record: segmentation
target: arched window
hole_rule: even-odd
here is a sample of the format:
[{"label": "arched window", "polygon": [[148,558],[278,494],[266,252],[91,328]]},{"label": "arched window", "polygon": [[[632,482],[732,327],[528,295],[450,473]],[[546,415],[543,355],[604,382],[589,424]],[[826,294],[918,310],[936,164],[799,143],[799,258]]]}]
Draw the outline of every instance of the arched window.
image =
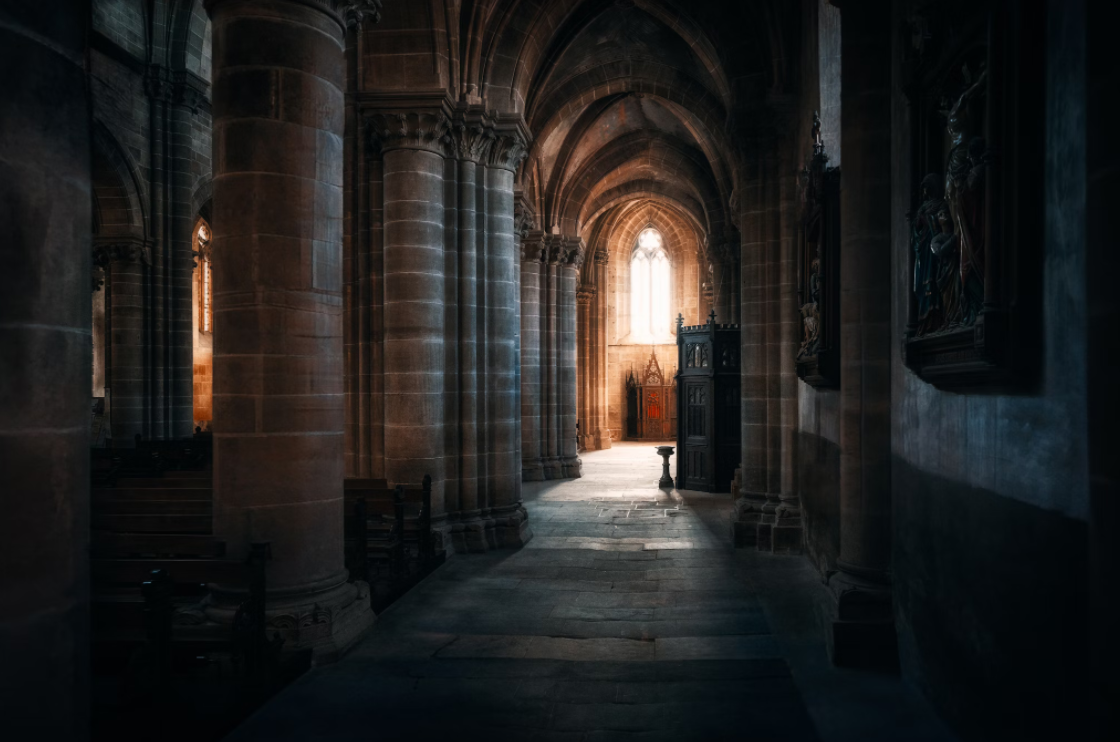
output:
[{"label": "arched window", "polygon": [[204,333],[211,333],[213,316],[212,307],[212,297],[213,297],[210,248],[211,234],[208,226],[205,221],[200,221],[196,231],[196,253],[198,257],[199,279],[199,330]]},{"label": "arched window", "polygon": [[661,234],[654,227],[648,227],[640,233],[631,258],[631,337],[634,342],[642,343],[653,342],[671,342],[670,279],[670,263],[664,248]]}]

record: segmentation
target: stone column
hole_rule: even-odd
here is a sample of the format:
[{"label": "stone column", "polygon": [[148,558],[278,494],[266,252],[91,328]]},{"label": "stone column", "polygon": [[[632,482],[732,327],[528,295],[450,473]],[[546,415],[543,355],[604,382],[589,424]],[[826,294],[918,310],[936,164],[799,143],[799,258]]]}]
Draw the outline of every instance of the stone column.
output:
[{"label": "stone column", "polygon": [[94,251],[95,261],[107,269],[110,337],[109,367],[110,433],[113,447],[131,447],[135,445],[135,435],[144,435],[147,410],[146,388],[144,288],[150,255],[142,239],[101,238],[96,241]]},{"label": "stone column", "polygon": [[479,521],[480,510],[478,473],[479,440],[478,349],[478,294],[477,203],[479,163],[486,157],[493,139],[491,124],[478,112],[469,112],[458,117],[451,131],[451,148],[458,162],[457,278],[458,284],[457,301],[458,420],[448,422],[457,425],[459,444],[459,522],[455,527],[454,543],[457,551],[484,551],[485,541]]},{"label": "stone column", "polygon": [[521,372],[517,349],[521,322],[517,248],[514,237],[515,214],[514,181],[516,171],[526,155],[527,134],[516,122],[499,124],[490,154],[487,177],[489,235],[486,285],[488,297],[488,327],[490,334],[487,345],[488,409],[488,465],[491,514],[498,546],[520,546],[531,537],[521,499],[521,443],[518,436]]},{"label": "stone column", "polygon": [[560,460],[558,411],[559,405],[559,344],[558,317],[562,251],[559,238],[549,235],[546,239],[546,254],[542,261],[541,346],[542,350],[541,365],[542,394],[541,413],[542,443],[542,463],[546,479],[558,479],[562,477]]},{"label": "stone column", "polygon": [[558,451],[561,458],[561,475],[565,478],[577,478],[581,476],[582,466],[578,453],[576,434],[577,405],[576,368],[576,289],[580,267],[583,257],[581,241],[579,237],[563,239],[563,259],[558,267],[560,271],[560,285],[558,313],[559,402],[558,414],[559,428],[559,440]]},{"label": "stone column", "polygon": [[884,665],[897,663],[889,578],[891,550],[890,428],[891,378],[890,368],[891,222],[890,206],[891,168],[890,150],[891,14],[888,0],[842,4],[842,139],[844,154],[841,195],[840,319],[841,328],[840,515],[841,521],[839,571],[829,582],[837,598],[837,612],[828,638],[834,662],[846,665]]},{"label": "stone column", "polygon": [[444,224],[443,183],[444,164],[443,141],[449,122],[447,110],[437,107],[428,110],[376,113],[371,119],[383,152],[384,202],[385,472],[392,483],[420,483],[425,475],[433,476],[433,500],[442,497],[444,292],[443,231]]},{"label": "stone column", "polygon": [[[762,162],[756,162],[754,171],[745,173],[743,178],[742,211],[740,222],[744,227],[741,266],[741,362],[742,366],[741,391],[741,486],[732,517],[733,538],[736,546],[752,546],[757,544],[759,526],[762,522],[768,483],[768,449],[769,441],[767,421],[768,378],[766,336],[767,309],[765,232],[763,226],[767,213]],[[761,148],[756,142],[755,153],[761,158]]]},{"label": "stone column", "polygon": [[582,450],[591,449],[594,444],[590,441],[592,403],[590,390],[593,377],[594,354],[591,333],[591,319],[592,305],[596,293],[594,289],[580,288],[576,291],[577,311],[577,419],[579,427],[578,448]]},{"label": "stone column", "polygon": [[547,260],[544,234],[539,232],[529,233],[522,243],[521,284],[521,405],[522,427],[522,481],[543,481],[545,476],[542,460],[542,407],[543,393],[541,381],[542,365],[542,316],[546,310],[542,308],[541,286],[542,260]]},{"label": "stone column", "polygon": [[609,287],[608,268],[609,254],[607,248],[599,248],[594,254],[597,291],[593,332],[595,339],[595,373],[593,389],[595,399],[594,428],[593,436],[596,449],[602,450],[611,448],[608,413],[608,383],[607,328]]},{"label": "stone column", "polygon": [[[799,414],[798,378],[796,371],[796,359],[801,332],[798,290],[797,240],[798,230],[796,169],[792,157],[783,157],[779,182],[781,190],[780,209],[778,316],[778,381],[779,409],[778,439],[780,447],[779,501],[771,537],[771,550],[785,553],[800,552],[802,548],[802,525],[796,451]],[[791,152],[791,143],[783,141],[782,154]]]},{"label": "stone column", "polygon": [[6,226],[0,249],[6,279],[0,302],[0,469],[3,473],[0,557],[4,570],[0,585],[0,676],[5,736],[12,739],[86,740],[89,734],[88,601],[89,462],[91,339],[91,218],[90,109],[85,64],[91,4],[83,0],[65,0],[49,4],[4,4],[0,9],[0,69],[8,70],[0,119],[0,212]]},{"label": "stone column", "polygon": [[[294,0],[211,0],[214,72],[214,411],[214,533],[228,543],[231,558],[243,558],[251,542],[271,541],[272,559],[267,568],[269,629],[287,637],[286,648],[311,648],[322,661],[337,657],[374,620],[364,583],[348,583],[343,557],[343,476],[344,434],[342,346],[342,249],[343,20],[335,3],[308,4]],[[213,619],[231,622],[245,586],[224,586],[214,591],[209,612]]]}]

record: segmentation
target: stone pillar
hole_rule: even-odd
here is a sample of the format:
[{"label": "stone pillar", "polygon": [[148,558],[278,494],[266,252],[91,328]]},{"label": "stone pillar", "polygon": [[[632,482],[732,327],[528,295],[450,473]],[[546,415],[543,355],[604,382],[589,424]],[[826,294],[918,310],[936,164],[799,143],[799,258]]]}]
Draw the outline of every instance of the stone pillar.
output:
[{"label": "stone pillar", "polygon": [[561,475],[565,478],[577,478],[581,476],[582,465],[578,455],[578,446],[576,436],[577,405],[576,368],[576,288],[583,255],[580,238],[564,238],[563,243],[563,257],[560,264],[558,320],[559,400],[558,416],[559,426],[559,440],[558,451],[561,458]]},{"label": "stone pillar", "polygon": [[541,381],[542,367],[542,325],[543,315],[541,291],[542,260],[547,261],[544,233],[534,232],[525,237],[522,243],[521,282],[521,385],[522,447],[522,481],[541,481],[545,479],[544,467],[542,461],[542,413],[543,393]]},{"label": "stone pillar", "polygon": [[767,214],[764,181],[764,163],[759,161],[762,147],[755,145],[757,157],[754,172],[744,173],[743,183],[741,223],[744,227],[741,264],[741,361],[742,367],[741,390],[741,485],[732,518],[732,530],[735,546],[752,546],[757,544],[759,526],[762,522],[768,484],[768,452],[769,440],[767,420],[768,384],[766,329],[768,304],[766,290],[766,250],[764,224]]},{"label": "stone pillar", "polygon": [[479,517],[481,513],[479,495],[479,435],[478,328],[478,304],[479,288],[477,236],[477,202],[479,163],[487,156],[493,137],[489,123],[479,114],[471,113],[457,119],[451,133],[451,148],[458,162],[457,267],[457,302],[458,419],[449,423],[458,425],[459,447],[459,520],[453,537],[455,549],[461,551],[485,551],[486,543]]},{"label": "stone pillar", "polygon": [[3,473],[0,553],[5,575],[0,580],[0,676],[5,736],[12,739],[88,740],[89,702],[88,554],[91,331],[91,218],[90,109],[85,64],[91,4],[83,0],[65,0],[49,4],[4,4],[0,9],[0,69],[8,70],[0,119],[0,212],[6,226],[0,249],[6,279],[0,302],[0,469]]},{"label": "stone pillar", "polygon": [[608,415],[608,385],[607,328],[609,288],[608,267],[609,254],[607,248],[600,248],[594,254],[596,283],[598,290],[596,298],[593,334],[595,341],[595,356],[593,390],[595,400],[593,438],[597,450],[611,449],[611,440]]},{"label": "stone pillar", "polygon": [[[779,240],[778,341],[775,348],[778,354],[778,374],[779,418],[777,439],[780,445],[779,478],[779,504],[775,512],[770,547],[775,552],[790,553],[802,551],[802,525],[796,450],[799,419],[799,402],[796,360],[802,328],[799,306],[798,285],[797,242],[798,230],[796,169],[791,157],[783,157],[780,178],[780,231]],[[783,142],[782,153],[789,153],[791,149],[788,142]]]},{"label": "stone pillar", "polygon": [[146,389],[147,383],[145,359],[145,322],[144,289],[150,256],[148,248],[141,239],[103,238],[96,241],[94,251],[95,261],[106,268],[109,305],[108,309],[110,333],[109,372],[110,426],[111,440],[113,447],[131,447],[135,445],[135,435],[144,435],[147,410]]},{"label": "stone pillar", "polygon": [[442,141],[448,125],[447,111],[437,107],[421,111],[378,113],[371,119],[383,152],[384,204],[385,472],[390,483],[420,483],[427,474],[433,478],[433,499],[442,498],[444,317],[443,229],[444,225],[443,184],[444,162]]},{"label": "stone pillar", "polygon": [[541,411],[542,447],[542,463],[546,479],[558,479],[562,477],[560,460],[558,411],[559,407],[559,341],[558,320],[562,249],[558,238],[549,234],[546,238],[546,255],[542,264],[541,343],[542,352],[541,363],[542,396]]},{"label": "stone pillar", "polygon": [[837,599],[837,610],[828,639],[834,662],[845,665],[894,665],[897,661],[889,579],[891,550],[890,427],[891,270],[890,215],[891,160],[890,153],[891,12],[888,0],[877,0],[861,3],[844,3],[842,10],[842,139],[844,154],[841,195],[840,320],[841,327],[840,516],[841,521],[839,571],[829,582]]},{"label": "stone pillar", "polygon": [[490,154],[487,175],[489,237],[486,285],[488,298],[488,337],[486,361],[489,393],[487,397],[489,498],[497,546],[520,546],[531,537],[521,498],[521,443],[518,436],[520,401],[521,372],[517,349],[521,322],[517,248],[514,237],[515,217],[514,179],[516,171],[526,155],[527,133],[515,123],[499,125]]},{"label": "stone pillar", "polygon": [[596,293],[595,289],[579,288],[576,293],[577,307],[577,390],[578,450],[592,449],[594,444],[591,442],[592,412],[591,386],[593,377],[594,354],[591,333],[592,325],[591,320],[592,306]]},{"label": "stone pillar", "polygon": [[[343,492],[342,244],[343,22],[335,3],[308,4],[291,0],[210,0],[213,27],[215,340],[214,363],[214,519],[216,535],[228,543],[231,558],[243,558],[252,542],[271,541],[267,611],[270,629],[286,637],[286,648],[311,648],[320,660],[334,659],[374,620],[364,583],[348,583],[343,557]],[[215,620],[231,622],[245,586],[222,586],[213,592],[209,613]]]}]

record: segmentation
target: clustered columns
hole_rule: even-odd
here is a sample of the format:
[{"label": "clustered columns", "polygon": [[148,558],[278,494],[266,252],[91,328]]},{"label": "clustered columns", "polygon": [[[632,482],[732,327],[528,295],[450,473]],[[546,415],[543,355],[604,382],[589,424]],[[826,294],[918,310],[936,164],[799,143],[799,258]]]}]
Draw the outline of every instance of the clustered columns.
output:
[{"label": "clustered columns", "polygon": [[515,240],[514,177],[527,149],[528,134],[520,120],[491,115],[476,107],[456,107],[442,97],[402,110],[391,101],[369,100],[361,104],[372,146],[380,151],[383,258],[370,267],[383,275],[381,295],[372,301],[382,310],[383,366],[373,371],[383,377],[383,471],[371,466],[371,473],[395,483],[419,483],[426,474],[433,477],[433,520],[447,547],[459,551],[478,551],[524,544],[531,536],[521,498],[520,396],[521,386],[518,353],[520,314],[518,247]]},{"label": "clustered columns", "polygon": [[0,212],[7,227],[0,248],[7,283],[0,295],[0,391],[0,468],[3,472],[3,515],[0,519],[4,574],[0,584],[0,655],[3,659],[4,728],[8,739],[89,739],[89,629],[88,596],[90,369],[91,364],[90,237],[91,214],[90,107],[86,66],[90,15],[89,0],[64,0],[48,5],[6,4],[0,15],[0,69],[9,70],[0,117]]},{"label": "clustered columns", "polygon": [[[146,412],[150,437],[158,439],[183,439],[192,436],[194,415],[193,400],[193,231],[197,216],[192,209],[193,177],[189,156],[193,148],[192,120],[206,94],[207,82],[190,71],[175,70],[159,64],[148,66],[145,77],[145,89],[149,102],[149,117],[152,203],[151,230],[153,237],[148,262],[150,276],[148,301],[151,338],[148,343],[151,352],[147,359],[149,399]],[[122,445],[116,417],[112,416],[114,442]],[[113,397],[110,402],[114,413],[118,410]],[[133,445],[130,435],[122,444]]]},{"label": "clustered columns", "polygon": [[[365,584],[348,582],[343,557],[343,375],[342,356],[343,14],[360,21],[340,3],[309,3],[292,0],[210,0],[213,27],[215,340],[214,357],[214,533],[228,543],[232,558],[243,558],[252,542],[271,542],[267,608],[269,631],[286,636],[286,648],[311,648],[320,659],[331,659],[353,642],[373,619]],[[232,622],[246,585],[221,585],[213,591],[208,613],[213,620]]]},{"label": "clustered columns", "polygon": [[611,440],[607,418],[606,392],[607,388],[607,349],[606,338],[607,292],[598,288],[607,286],[608,251],[603,247],[594,252],[594,262],[590,279],[591,287],[577,290],[577,301],[579,314],[577,343],[582,361],[579,365],[579,396],[580,444],[583,449],[590,450],[610,449]]},{"label": "clustered columns", "polygon": [[842,4],[842,139],[844,151],[843,184],[841,194],[840,321],[841,326],[840,437],[840,537],[839,571],[829,581],[837,600],[837,611],[829,637],[834,662],[847,665],[891,665],[897,662],[889,573],[891,550],[890,402],[891,292],[890,193],[891,180],[890,135],[891,14],[888,0]]},{"label": "clustered columns", "polygon": [[[524,396],[522,407],[522,441],[523,475],[526,481],[580,477],[582,465],[578,457],[576,340],[577,310],[576,284],[584,251],[581,239],[536,231],[527,235],[523,241],[522,290],[523,302],[538,310],[522,313],[522,391]],[[533,354],[539,344],[539,361]],[[539,403],[534,407],[532,402],[539,397]]]}]

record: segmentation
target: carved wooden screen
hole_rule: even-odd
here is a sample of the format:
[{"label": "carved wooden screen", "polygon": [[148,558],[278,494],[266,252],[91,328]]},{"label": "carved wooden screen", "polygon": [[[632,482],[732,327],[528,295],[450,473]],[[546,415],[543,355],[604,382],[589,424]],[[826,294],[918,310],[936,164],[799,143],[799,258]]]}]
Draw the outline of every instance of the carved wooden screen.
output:
[{"label": "carved wooden screen", "polygon": [[676,436],[675,387],[667,382],[654,352],[640,379],[635,380],[632,373],[628,381],[628,406],[627,437],[640,440],[670,441]]},{"label": "carved wooden screen", "polygon": [[740,422],[739,388],[740,380],[739,344],[740,340],[739,326],[714,323],[714,313],[705,325],[686,327],[678,317],[678,346],[680,367],[677,375],[679,415],[681,422],[678,429],[677,488],[715,492],[728,491],[733,474],[739,460]]}]

